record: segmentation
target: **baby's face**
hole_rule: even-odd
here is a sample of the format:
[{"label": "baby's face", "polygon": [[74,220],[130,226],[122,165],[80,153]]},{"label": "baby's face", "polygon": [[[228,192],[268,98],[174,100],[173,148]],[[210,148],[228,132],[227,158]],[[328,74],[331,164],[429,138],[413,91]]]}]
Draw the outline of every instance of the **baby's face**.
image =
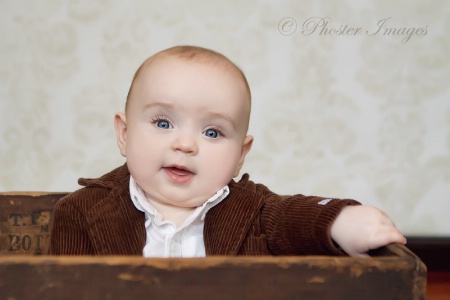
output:
[{"label": "baby's face", "polygon": [[252,137],[246,135],[249,113],[249,101],[245,86],[240,77],[235,72],[213,64],[189,61],[172,57],[164,57],[153,62],[142,70],[134,85],[126,115],[126,125],[125,142],[121,149],[122,154],[127,157],[128,166],[133,177],[150,199],[161,203],[184,207],[195,207],[200,205],[237,175],[245,157],[251,146]]}]

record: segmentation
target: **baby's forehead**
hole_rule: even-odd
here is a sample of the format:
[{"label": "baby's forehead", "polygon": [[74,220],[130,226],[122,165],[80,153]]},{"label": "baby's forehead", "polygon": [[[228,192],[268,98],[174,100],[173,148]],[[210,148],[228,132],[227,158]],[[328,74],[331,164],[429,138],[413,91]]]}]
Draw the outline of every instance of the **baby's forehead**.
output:
[{"label": "baby's forehead", "polygon": [[230,61],[224,57],[212,55],[213,54],[205,54],[193,56],[183,55],[176,53],[164,53],[164,52],[153,56],[146,60],[143,65],[138,72],[151,71],[153,66],[157,65],[161,67],[167,66],[174,62],[183,64],[190,65],[208,66],[217,71],[221,71],[229,73],[238,78],[242,79],[243,83],[247,86],[247,82],[245,77],[241,70]]},{"label": "baby's forehead", "polygon": [[[160,78],[164,78],[163,80],[170,78],[170,81],[183,80],[183,78],[197,78],[197,76],[209,78],[214,78],[215,82],[220,82],[228,85],[223,85],[219,88],[225,88],[239,91],[239,99],[247,99],[247,101],[243,101],[243,105],[250,103],[250,91],[245,77],[239,69],[232,64],[219,58],[206,57],[203,59],[196,59],[181,57],[174,55],[162,55],[145,63],[140,71],[141,75],[139,77],[145,78],[142,84],[145,85],[150,82],[159,81]],[[168,82],[164,80],[164,85]]]},{"label": "baby's forehead", "polygon": [[[233,63],[225,57],[208,54],[192,56],[161,52],[151,57],[146,60],[137,71],[133,79],[131,89],[133,86],[143,74],[151,74],[156,69],[167,68],[169,71],[171,67],[175,73],[179,66],[174,64],[185,64],[196,69],[196,64],[200,67],[206,66],[215,72],[222,72],[230,74],[236,80],[235,82],[243,88],[245,92],[245,98],[248,98],[248,102],[251,103],[251,92],[246,78],[242,71]],[[213,72],[210,76],[214,76]]]}]

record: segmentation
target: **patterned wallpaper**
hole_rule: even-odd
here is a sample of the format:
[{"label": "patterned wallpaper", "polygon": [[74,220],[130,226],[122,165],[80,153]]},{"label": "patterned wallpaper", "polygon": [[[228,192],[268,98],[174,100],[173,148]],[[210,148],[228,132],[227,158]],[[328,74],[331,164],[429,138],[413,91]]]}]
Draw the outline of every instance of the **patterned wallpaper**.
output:
[{"label": "patterned wallpaper", "polygon": [[254,147],[248,157],[244,169],[255,180],[282,194],[297,193],[353,198],[386,210],[406,234],[450,235],[450,58],[450,1],[390,1],[283,1],[116,1],[0,0],[0,191],[72,191],[78,188],[77,177],[96,177],[123,163],[116,144],[113,126],[113,113],[123,111],[124,101],[134,71],[146,57],[162,49],[179,44],[193,44],[208,47],[223,53],[240,65],[248,77],[253,93],[253,107],[250,131],[255,137]]}]

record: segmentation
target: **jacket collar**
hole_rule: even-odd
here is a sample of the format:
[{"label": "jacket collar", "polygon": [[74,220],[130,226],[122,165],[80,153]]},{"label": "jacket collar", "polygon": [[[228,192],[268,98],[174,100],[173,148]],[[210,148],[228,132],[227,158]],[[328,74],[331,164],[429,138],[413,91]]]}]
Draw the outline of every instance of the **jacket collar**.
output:
[{"label": "jacket collar", "polygon": [[146,237],[145,226],[145,218],[144,214],[135,208],[130,198],[129,191],[129,181],[130,175],[126,164],[97,179],[80,179],[79,183],[88,187],[100,187],[109,190],[106,196],[98,200],[86,213],[86,217],[90,231],[91,240],[98,254],[103,255],[141,255],[145,244]]},{"label": "jacket collar", "polygon": [[237,255],[240,248],[251,225],[256,217],[263,203],[262,197],[259,197],[257,193],[253,192],[249,187],[254,185],[249,181],[249,174],[245,174],[242,178],[239,183],[233,181],[229,183],[230,191],[229,197],[211,209],[206,216],[204,230],[204,238],[206,253],[208,255]]}]

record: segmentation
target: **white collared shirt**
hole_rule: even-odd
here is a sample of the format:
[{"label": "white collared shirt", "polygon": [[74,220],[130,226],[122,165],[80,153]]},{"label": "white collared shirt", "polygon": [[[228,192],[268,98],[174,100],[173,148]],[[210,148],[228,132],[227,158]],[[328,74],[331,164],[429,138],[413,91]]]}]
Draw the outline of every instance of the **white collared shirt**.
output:
[{"label": "white collared shirt", "polygon": [[196,208],[192,214],[187,218],[181,226],[177,228],[173,222],[168,221],[164,221],[162,216],[147,199],[143,190],[137,184],[132,176],[130,176],[130,196],[136,208],[145,213],[145,225],[147,236],[143,252],[144,257],[206,257],[203,235],[204,221],[207,211],[219,203],[229,195],[229,187],[225,186],[210,198],[202,205]]}]

